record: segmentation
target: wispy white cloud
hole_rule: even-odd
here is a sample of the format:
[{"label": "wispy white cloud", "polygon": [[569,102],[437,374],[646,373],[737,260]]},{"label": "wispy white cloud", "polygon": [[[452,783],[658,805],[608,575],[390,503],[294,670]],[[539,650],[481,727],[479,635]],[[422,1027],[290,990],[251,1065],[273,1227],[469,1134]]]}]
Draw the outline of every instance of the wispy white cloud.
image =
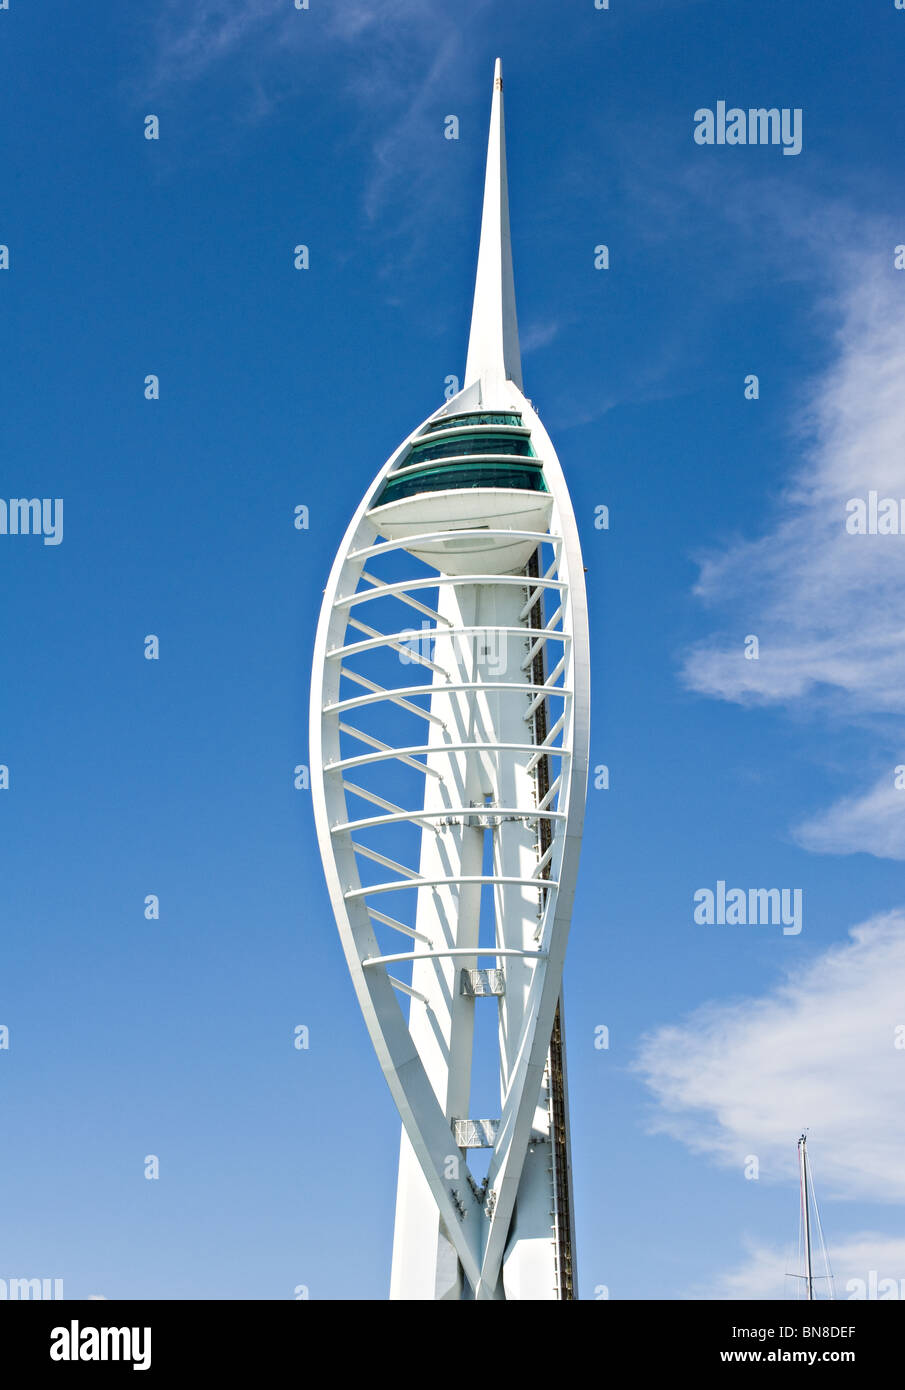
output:
[{"label": "wispy white cloud", "polygon": [[153,42],[151,87],[196,81],[210,69],[250,44],[282,45],[292,37],[291,25],[304,22],[305,15],[283,0],[201,0],[189,6],[170,0],[157,12]]},{"label": "wispy white cloud", "polygon": [[651,1127],[741,1173],[748,1154],[759,1157],[761,1180],[792,1177],[795,1165],[795,1140],[802,1127],[811,1128],[824,1194],[905,1203],[905,1105],[905,1050],[897,1046],[897,1028],[905,1028],[905,909],[898,909],[854,927],[846,944],[829,949],[761,997],[704,1006],[680,1025],[664,1027],[645,1039],[635,1065],[657,1102]]},{"label": "wispy white cloud", "polygon": [[[415,66],[420,80],[390,84],[394,94],[380,92],[386,80],[373,72],[357,82],[359,98],[366,110],[375,114],[383,108],[393,111],[392,118],[382,121],[373,143],[373,166],[365,196],[365,212],[374,218],[397,190],[404,221],[408,229],[424,210],[423,203],[426,189],[433,184],[440,187],[438,157],[444,146],[441,113],[433,111],[438,87],[452,69],[461,47],[460,35],[454,34],[438,43]],[[398,100],[400,90],[405,98],[400,109]]]},{"label": "wispy white cloud", "polygon": [[[832,1242],[830,1262],[836,1300],[844,1300],[868,1297],[889,1299],[902,1296],[905,1279],[905,1236],[892,1236],[863,1231]],[[798,1273],[791,1260],[788,1247],[780,1248],[749,1239],[744,1242],[747,1254],[740,1263],[689,1291],[688,1297],[718,1300],[762,1300],[796,1297],[796,1283],[786,1275]],[[813,1272],[822,1280],[825,1270],[822,1264],[816,1264]],[[818,1298],[824,1296],[822,1283],[817,1283]],[[895,1293],[890,1283],[880,1281],[895,1281]]]},{"label": "wispy white cloud", "polygon": [[[775,524],[758,539],[739,539],[703,560],[697,593],[705,599],[732,608],[733,635],[708,638],[688,653],[683,672],[685,682],[696,691],[742,703],[792,702],[807,697],[828,697],[837,710],[857,718],[905,710],[905,535],[850,535],[846,528],[846,502],[875,490],[882,496],[905,496],[905,390],[905,315],[891,268],[891,242],[883,252],[847,258],[834,305],[838,320],[833,364],[815,385],[799,428],[804,462],[783,498]],[[741,638],[751,632],[760,638],[759,660],[745,659]]]},{"label": "wispy white cloud", "polygon": [[[461,80],[454,81],[455,65],[467,57],[466,36],[477,15],[491,0],[464,0],[453,9],[439,12],[432,0],[345,0],[326,11],[295,9],[290,0],[201,0],[188,8],[181,0],[168,0],[155,20],[149,88],[167,90],[200,82],[228,62],[234,64],[236,91],[244,91],[243,117],[259,119],[310,81],[310,61],[333,53],[349,60],[341,67],[340,89],[349,102],[349,120],[372,151],[372,164],[362,196],[365,212],[371,219],[390,204],[397,208],[397,228],[413,238],[419,219],[426,221],[443,185],[443,170],[436,152],[444,147],[442,118],[446,113],[434,109],[445,86],[461,90]],[[490,69],[485,74],[489,107]]]},{"label": "wispy white cloud", "polygon": [[[731,617],[732,626],[696,644],[686,655],[681,676],[697,692],[740,703],[796,705],[872,726],[875,739],[889,738],[890,775],[874,787],[849,796],[803,822],[791,832],[799,845],[817,853],[867,852],[879,857],[905,858],[905,793],[894,791],[891,772],[899,727],[889,720],[905,710],[905,535],[849,534],[849,501],[870,496],[905,498],[905,391],[905,318],[891,257],[893,239],[886,230],[861,224],[849,212],[828,220],[830,231],[810,219],[799,226],[799,237],[838,269],[835,290],[824,297],[820,310],[836,322],[830,365],[813,385],[795,428],[803,459],[779,504],[773,524],[759,538],[735,538],[720,551],[703,557],[696,593]],[[746,659],[742,638],[752,633],[759,638],[758,660]]]},{"label": "wispy white cloud", "polygon": [[905,861],[905,789],[897,788],[894,771],[891,766],[889,770],[868,792],[840,800],[824,811],[796,826],[793,835],[798,844],[811,852],[845,854],[864,852],[879,857]]},{"label": "wispy white cloud", "polygon": [[558,320],[549,319],[531,323],[520,330],[520,342],[522,354],[527,354],[540,349],[552,343],[558,336],[562,325]]},{"label": "wispy white cloud", "polygon": [[[373,44],[367,69],[376,88],[390,52],[401,58],[420,40],[425,41],[435,10],[428,0],[347,0],[319,14],[317,8],[297,9],[291,0],[197,0],[190,6],[179,0],[166,0],[156,15],[153,52],[155,80],[169,84],[194,81],[219,64],[237,56],[249,71],[262,68],[287,49],[304,48],[307,52],[330,43],[353,44],[366,39]],[[395,43],[382,44],[391,33],[395,33]]]}]

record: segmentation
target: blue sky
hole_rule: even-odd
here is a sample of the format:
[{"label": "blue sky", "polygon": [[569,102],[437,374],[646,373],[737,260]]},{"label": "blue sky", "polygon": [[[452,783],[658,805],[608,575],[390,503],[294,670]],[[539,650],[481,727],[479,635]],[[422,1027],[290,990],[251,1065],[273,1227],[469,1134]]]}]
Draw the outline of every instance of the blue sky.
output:
[{"label": "blue sky", "polygon": [[[33,7],[13,0],[0,15],[0,245],[2,496],[64,498],[64,542],[1,535],[0,731],[2,875],[0,1109],[3,1137],[0,1277],[64,1277],[66,1296],[292,1298],[386,1297],[399,1124],[349,986],[315,847],[309,795],[293,788],[292,769],[307,758],[307,686],[320,594],[347,521],[374,473],[464,367],[494,56],[503,56],[515,270],[526,386],[554,440],[574,497],[588,572],[593,660],[592,761],[610,766],[610,790],[592,790],[565,988],[582,1297],[780,1296],[797,1227],[795,1139],[809,1125],[815,1178],[839,1278],[905,1277],[905,1052],[892,1041],[905,1019],[905,793],[893,784],[905,756],[905,537],[845,534],[846,498],[905,494],[905,274],[893,262],[905,234],[904,14],[889,1],[723,5],[714,0],[594,4],[320,0],[297,12],[287,0]],[[718,882],[803,889],[804,931],[694,925],[692,894]],[[696,145],[693,113],[716,104],[802,108],[803,150]],[[292,269],[295,244],[310,246],[310,270]],[[147,633],[160,636],[160,661],[143,659]],[[145,895],[160,895],[160,920],[144,920]],[[159,1155],[160,1180],[144,1179],[145,1154]],[[610,506],[610,531],[594,529],[596,505]],[[148,373],[160,376],[160,400],[143,398]],[[597,244],[610,247],[610,270],[594,270]],[[310,1028],[309,1050],[292,1047],[296,1024]],[[292,527],[298,504],[311,508],[308,531]],[[443,138],[446,115],[459,116],[459,141]],[[744,660],[746,635],[759,636],[759,660]],[[159,117],[160,140],[143,138],[148,113]],[[610,1050],[594,1048],[596,1025],[610,1028]]]}]

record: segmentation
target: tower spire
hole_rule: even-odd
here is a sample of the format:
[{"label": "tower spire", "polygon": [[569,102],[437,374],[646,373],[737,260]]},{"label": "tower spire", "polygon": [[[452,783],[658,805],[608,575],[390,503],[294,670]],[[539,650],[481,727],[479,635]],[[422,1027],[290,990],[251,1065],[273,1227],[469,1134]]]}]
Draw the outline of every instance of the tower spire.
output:
[{"label": "tower spire", "polygon": [[522,383],[511,247],[505,142],[502,69],[501,60],[497,57],[495,65],[480,244],[464,386],[481,381],[484,397],[509,378],[521,389]]}]

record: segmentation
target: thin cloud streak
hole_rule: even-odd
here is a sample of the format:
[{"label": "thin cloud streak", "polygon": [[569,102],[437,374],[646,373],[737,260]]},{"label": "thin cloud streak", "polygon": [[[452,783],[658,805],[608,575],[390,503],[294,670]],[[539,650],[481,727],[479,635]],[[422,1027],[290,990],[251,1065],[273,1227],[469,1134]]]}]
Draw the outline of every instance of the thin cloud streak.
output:
[{"label": "thin cloud streak", "polygon": [[787,492],[773,529],[758,539],[740,541],[703,560],[696,592],[706,600],[728,605],[760,643],[759,660],[746,660],[737,637],[706,639],[690,651],[683,665],[683,679],[692,690],[742,704],[795,702],[807,697],[827,699],[836,711],[853,718],[905,712],[905,629],[900,618],[905,602],[905,536],[848,534],[846,502],[874,490],[884,497],[905,493],[901,461],[905,447],[905,316],[890,288],[889,256],[849,264],[849,280],[837,299],[836,362],[815,385],[801,428],[809,437],[804,464]]},{"label": "thin cloud streak", "polygon": [[561,327],[560,321],[548,320],[534,323],[521,330],[520,335],[520,341],[521,351],[524,356],[549,345],[558,337]]},{"label": "thin cloud streak", "polygon": [[230,58],[242,47],[252,41],[259,45],[263,41],[280,48],[291,36],[290,25],[305,19],[305,12],[296,11],[281,0],[237,0],[236,4],[221,0],[201,0],[190,8],[172,1],[160,11],[154,30],[154,50],[150,88],[164,87],[196,81],[217,64]]},{"label": "thin cloud streak", "polygon": [[888,771],[867,793],[842,799],[824,811],[793,828],[793,837],[800,846],[814,853],[848,854],[862,852],[881,858],[905,860],[905,790],[897,787],[893,769]]},{"label": "thin cloud streak", "polygon": [[[840,1240],[832,1240],[830,1229],[826,1234],[830,1247],[830,1268],[833,1275],[836,1300],[851,1300],[868,1295],[873,1288],[873,1297],[901,1297],[905,1271],[905,1236],[890,1236],[867,1231],[849,1235]],[[789,1274],[795,1275],[794,1251],[787,1245],[781,1248],[749,1238],[745,1241],[746,1257],[742,1262],[711,1280],[688,1291],[688,1298],[711,1300],[770,1300],[796,1297],[797,1290]],[[814,1273],[821,1281],[826,1274],[822,1264],[815,1262]],[[894,1296],[889,1285],[881,1286],[883,1280],[894,1280],[900,1288]],[[818,1298],[824,1298],[823,1285],[818,1282]]]},{"label": "thin cloud streak", "polygon": [[[311,11],[296,11],[289,0],[203,0],[192,9],[170,2],[155,25],[150,89],[164,89],[201,82],[218,66],[233,61],[251,94],[244,114],[256,120],[293,95],[307,78],[296,57],[347,52],[351,60],[339,80],[360,120],[359,136],[372,150],[372,164],[361,196],[366,217],[373,222],[388,206],[394,206],[395,235],[404,234],[414,245],[445,190],[445,177],[436,152],[443,143],[442,114],[436,108],[444,87],[461,92],[463,82],[454,75],[467,52],[462,36],[491,0],[472,0],[439,19],[431,0],[346,0],[324,18]],[[368,63],[360,62],[361,44],[368,43]],[[491,73],[485,73],[489,104]]]},{"label": "thin cloud streak", "polygon": [[706,1005],[679,1025],[663,1027],[643,1041],[635,1066],[655,1099],[651,1132],[669,1134],[689,1148],[741,1173],[748,1155],[758,1156],[761,1180],[788,1179],[794,1171],[794,1141],[802,1127],[810,1127],[820,1146],[823,1194],[888,1202],[905,1202],[905,1108],[902,1103],[904,1057],[896,1029],[905,1027],[905,911],[900,908],[853,927],[847,944],[830,948],[760,998]]}]

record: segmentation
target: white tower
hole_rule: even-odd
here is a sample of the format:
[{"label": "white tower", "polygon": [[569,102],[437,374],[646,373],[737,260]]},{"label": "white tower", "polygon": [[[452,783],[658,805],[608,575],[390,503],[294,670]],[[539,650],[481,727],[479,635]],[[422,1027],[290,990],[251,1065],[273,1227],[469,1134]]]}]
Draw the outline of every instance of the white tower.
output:
[{"label": "white tower", "polygon": [[522,388],[509,229],[501,64],[496,60],[479,258],[464,388],[411,434],[378,473],[348,528],[325,590],[313,666],[310,738],[313,804],[321,854],[345,954],[371,1038],[403,1121],[391,1285],[393,1299],[569,1299],[575,1296],[568,1116],[560,994],[582,831],[588,760],[589,658],[583,567],[571,502],[553,445]]}]

